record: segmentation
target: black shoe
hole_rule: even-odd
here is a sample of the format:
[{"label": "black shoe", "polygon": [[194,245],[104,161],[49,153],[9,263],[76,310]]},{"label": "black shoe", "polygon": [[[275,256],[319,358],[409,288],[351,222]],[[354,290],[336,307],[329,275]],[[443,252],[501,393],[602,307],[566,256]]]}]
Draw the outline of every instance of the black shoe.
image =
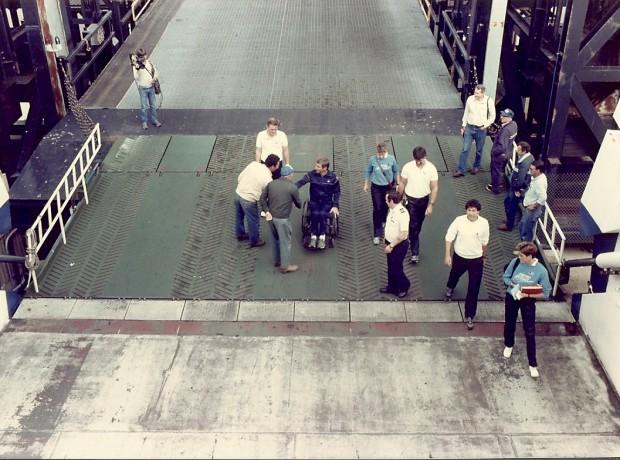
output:
[{"label": "black shoe", "polygon": [[249,245],[250,248],[256,247],[260,247],[265,245],[267,243],[263,240],[259,240],[254,243]]},{"label": "black shoe", "polygon": [[406,291],[399,292],[397,295],[398,298],[403,298],[407,296],[408,294],[408,290],[404,290]]},{"label": "black shoe", "polygon": [[385,288],[380,288],[379,292],[383,294],[392,294],[394,293],[393,290],[388,287],[383,287]]},{"label": "black shoe", "polygon": [[446,301],[450,301],[452,298],[453,292],[453,288],[451,288],[447,287],[445,293],[445,299]]},{"label": "black shoe", "polygon": [[237,237],[238,242],[239,241],[243,241],[248,239],[249,237],[250,236],[246,233],[242,234],[242,235]]}]

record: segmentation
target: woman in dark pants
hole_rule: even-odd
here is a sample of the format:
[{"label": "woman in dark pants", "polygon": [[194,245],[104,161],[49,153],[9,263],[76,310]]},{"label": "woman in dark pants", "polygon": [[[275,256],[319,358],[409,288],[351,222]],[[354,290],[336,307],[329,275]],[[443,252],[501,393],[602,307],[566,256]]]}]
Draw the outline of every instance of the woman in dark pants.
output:
[{"label": "woman in dark pants", "polygon": [[[511,357],[515,339],[515,332],[518,313],[520,309],[526,341],[526,345],[530,374],[534,378],[539,377],[536,355],[535,326],[536,300],[548,298],[551,292],[551,287],[547,270],[535,257],[537,250],[536,246],[530,242],[521,242],[516,247],[517,258],[513,259],[508,265],[503,276],[503,281],[507,288],[505,302],[504,350],[503,355],[507,359]],[[543,291],[535,294],[524,292],[526,287],[541,286]]]},{"label": "woman in dark pants", "polygon": [[377,153],[369,159],[368,165],[365,173],[364,192],[369,192],[369,181],[373,207],[373,244],[377,245],[380,244],[386,219],[388,212],[388,208],[385,199],[386,194],[399,177],[399,167],[394,157],[389,155],[385,144],[381,143],[377,145]]}]

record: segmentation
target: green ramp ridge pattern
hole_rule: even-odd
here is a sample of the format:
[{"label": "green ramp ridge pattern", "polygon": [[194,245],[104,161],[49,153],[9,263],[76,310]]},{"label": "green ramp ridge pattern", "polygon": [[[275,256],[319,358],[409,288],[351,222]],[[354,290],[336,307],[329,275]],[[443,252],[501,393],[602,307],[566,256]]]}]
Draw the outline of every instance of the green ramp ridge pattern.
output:
[{"label": "green ramp ridge pattern", "polygon": [[[386,142],[401,165],[410,160],[412,146],[424,144],[435,162],[440,164],[439,198],[432,215],[425,221],[421,236],[421,263],[415,266],[405,262],[405,271],[413,284],[407,299],[436,300],[443,297],[448,270],[443,264],[443,239],[447,227],[454,217],[463,213],[463,203],[473,196],[482,202],[483,214],[491,222],[491,238],[480,298],[495,300],[503,298],[501,272],[519,235],[496,232],[494,228],[503,218],[503,198],[483,191],[490,175],[486,172],[454,180],[449,172],[460,152],[462,140],[457,136],[392,136],[381,134],[364,136],[289,136],[292,163],[296,170],[296,179],[313,167],[317,156],[327,156],[341,179],[340,236],[335,241],[335,247],[321,252],[308,251],[301,246],[301,212],[295,209],[292,214],[293,236],[292,263],[301,265],[299,272],[283,275],[273,266],[271,236],[265,221],[261,222],[262,237],[269,243],[263,248],[248,248],[247,242],[238,242],[234,236],[234,193],[238,174],[255,156],[254,136],[158,136],[121,139],[112,148],[90,190],[91,203],[80,207],[68,230],[68,245],[60,243],[48,258],[40,275],[41,294],[45,296],[216,299],[389,300],[378,291],[386,282],[386,259],[381,247],[372,245],[372,209],[370,196],[362,191],[364,173],[369,157],[375,154],[377,142]],[[464,298],[467,280],[465,275],[456,290],[455,298]],[[300,194],[307,199],[307,185]],[[488,153],[483,166],[488,167]]]}]

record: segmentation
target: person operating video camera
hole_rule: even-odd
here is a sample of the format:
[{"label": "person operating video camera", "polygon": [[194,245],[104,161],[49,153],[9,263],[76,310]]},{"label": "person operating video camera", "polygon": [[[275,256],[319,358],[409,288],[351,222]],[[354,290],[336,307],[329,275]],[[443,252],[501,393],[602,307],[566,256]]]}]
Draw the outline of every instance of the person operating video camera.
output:
[{"label": "person operating video camera", "polygon": [[134,79],[139,92],[141,108],[141,112],[140,116],[143,130],[148,130],[149,113],[152,124],[158,128],[162,125],[157,116],[156,94],[160,94],[159,85],[158,74],[157,70],[148,58],[146,51],[142,48],[138,48],[134,54],[130,55]]}]

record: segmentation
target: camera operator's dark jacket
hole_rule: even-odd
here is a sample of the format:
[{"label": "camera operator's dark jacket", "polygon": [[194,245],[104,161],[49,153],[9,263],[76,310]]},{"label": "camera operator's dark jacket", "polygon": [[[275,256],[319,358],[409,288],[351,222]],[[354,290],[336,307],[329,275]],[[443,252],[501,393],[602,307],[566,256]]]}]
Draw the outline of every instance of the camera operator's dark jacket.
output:
[{"label": "camera operator's dark jacket", "polygon": [[512,119],[509,123],[499,128],[491,149],[491,156],[494,157],[504,155],[506,160],[512,152],[512,143],[517,134],[517,123]]}]

